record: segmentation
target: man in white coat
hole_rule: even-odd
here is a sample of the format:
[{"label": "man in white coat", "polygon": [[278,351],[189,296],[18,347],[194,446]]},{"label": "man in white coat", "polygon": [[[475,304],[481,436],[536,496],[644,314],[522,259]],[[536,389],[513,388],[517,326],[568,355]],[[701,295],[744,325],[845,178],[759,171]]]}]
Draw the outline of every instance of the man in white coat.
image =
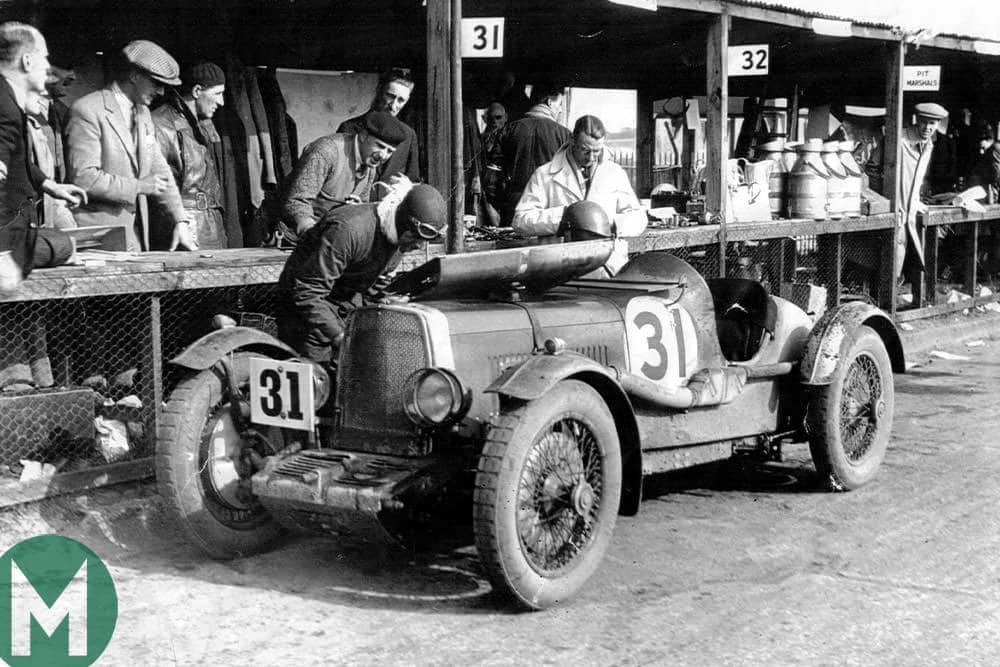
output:
[{"label": "man in white coat", "polygon": [[[647,224],[646,212],[642,210],[625,171],[608,158],[605,146],[606,130],[601,120],[595,116],[586,115],[577,119],[570,141],[558,150],[551,161],[536,169],[529,181],[515,210],[512,226],[521,236],[544,236],[556,234],[565,208],[572,203],[587,200],[599,204],[615,224],[617,237],[636,236],[643,232]],[[627,262],[627,246],[622,240],[613,255],[616,264]]]},{"label": "man in white coat", "polygon": [[940,122],[948,116],[947,109],[936,103],[915,104],[916,124],[906,128],[902,134],[901,143],[900,177],[896,196],[901,218],[897,224],[895,237],[896,267],[910,283],[918,279],[924,265],[924,256],[917,223],[917,213],[925,210],[920,191],[926,176],[934,144],[933,138]]}]

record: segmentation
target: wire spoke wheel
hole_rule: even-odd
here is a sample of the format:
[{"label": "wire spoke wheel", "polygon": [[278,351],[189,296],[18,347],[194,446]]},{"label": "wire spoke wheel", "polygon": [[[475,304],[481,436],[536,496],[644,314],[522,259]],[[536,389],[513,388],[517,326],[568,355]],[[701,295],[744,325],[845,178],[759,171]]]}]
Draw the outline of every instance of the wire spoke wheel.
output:
[{"label": "wire spoke wheel", "polygon": [[565,380],[540,398],[507,411],[494,421],[479,460],[474,497],[474,523],[477,550],[495,590],[524,609],[544,609],[571,597],[597,569],[610,542],[620,499],[622,480],[621,448],[614,419],[600,394],[584,382]]},{"label": "wire spoke wheel", "polygon": [[868,326],[861,326],[853,335],[832,376],[830,384],[821,388],[814,396],[807,407],[805,424],[813,460],[822,481],[829,489],[839,491],[856,489],[870,481],[878,471],[887,450],[894,409],[894,390],[891,361],[880,336]]},{"label": "wire spoke wheel", "polygon": [[855,462],[863,459],[871,447],[878,432],[878,422],[884,409],[881,375],[876,360],[868,353],[858,355],[850,365],[845,380],[840,409],[841,436],[848,459]]},{"label": "wire spoke wheel", "polygon": [[536,440],[528,454],[519,482],[517,519],[521,543],[532,566],[541,574],[549,576],[557,573],[570,563],[592,540],[594,526],[600,511],[603,472],[600,453],[595,437],[586,425],[575,419],[561,419],[551,425],[551,429]]}]

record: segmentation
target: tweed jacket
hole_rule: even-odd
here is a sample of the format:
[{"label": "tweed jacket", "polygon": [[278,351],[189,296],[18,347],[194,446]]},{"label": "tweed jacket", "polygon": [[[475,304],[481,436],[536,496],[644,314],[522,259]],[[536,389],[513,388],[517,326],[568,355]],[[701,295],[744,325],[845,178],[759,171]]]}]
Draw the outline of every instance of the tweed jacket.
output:
[{"label": "tweed jacket", "polygon": [[68,178],[88,192],[89,203],[77,210],[75,216],[79,226],[110,225],[124,227],[129,251],[149,250],[149,218],[147,197],[138,193],[139,179],[151,175],[162,175],[171,183],[163,194],[150,196],[155,198],[175,224],[186,219],[179,192],[171,171],[157,143],[156,132],[148,107],[136,105],[136,142],[112,89],[106,88],[81,97],[72,105],[68,127]]}]

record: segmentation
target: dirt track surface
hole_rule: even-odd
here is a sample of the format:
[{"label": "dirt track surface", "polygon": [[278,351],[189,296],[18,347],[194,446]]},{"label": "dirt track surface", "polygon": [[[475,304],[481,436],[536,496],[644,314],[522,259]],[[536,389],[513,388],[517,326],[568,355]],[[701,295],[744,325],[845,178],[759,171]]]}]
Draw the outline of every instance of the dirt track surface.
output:
[{"label": "dirt track surface", "polygon": [[996,510],[1000,487],[1000,341],[980,348],[951,348],[971,361],[946,361],[921,357],[909,375],[897,377],[897,411],[891,446],[881,473],[872,485],[850,494],[817,492],[806,446],[792,446],[785,464],[745,469],[730,465],[696,475],[653,480],[656,496],[644,501],[639,516],[619,519],[613,545],[598,574],[574,602],[546,613],[517,614],[498,606],[479,572],[474,550],[459,527],[434,551],[416,556],[382,555],[328,538],[295,537],[268,555],[226,563],[212,562],[181,541],[164,519],[153,484],[130,485],[9,510],[0,515],[0,544],[5,549],[22,538],[52,531],[81,540],[106,560],[118,586],[120,614],[115,636],[99,665],[223,664],[294,665],[363,663],[386,664],[832,664],[995,664],[1000,651],[1000,531]]}]

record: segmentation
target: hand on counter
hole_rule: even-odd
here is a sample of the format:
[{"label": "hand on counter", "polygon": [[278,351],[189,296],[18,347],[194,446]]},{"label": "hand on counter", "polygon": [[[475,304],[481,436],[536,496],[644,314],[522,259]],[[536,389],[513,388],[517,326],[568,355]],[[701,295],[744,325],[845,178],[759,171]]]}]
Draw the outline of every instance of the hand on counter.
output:
[{"label": "hand on counter", "polygon": [[0,296],[5,296],[14,293],[22,282],[22,270],[14,260],[11,251],[0,251]]},{"label": "hand on counter", "polygon": [[174,252],[180,246],[192,251],[198,249],[198,245],[194,237],[194,233],[190,224],[188,221],[180,221],[174,228],[171,243],[169,250]]}]

